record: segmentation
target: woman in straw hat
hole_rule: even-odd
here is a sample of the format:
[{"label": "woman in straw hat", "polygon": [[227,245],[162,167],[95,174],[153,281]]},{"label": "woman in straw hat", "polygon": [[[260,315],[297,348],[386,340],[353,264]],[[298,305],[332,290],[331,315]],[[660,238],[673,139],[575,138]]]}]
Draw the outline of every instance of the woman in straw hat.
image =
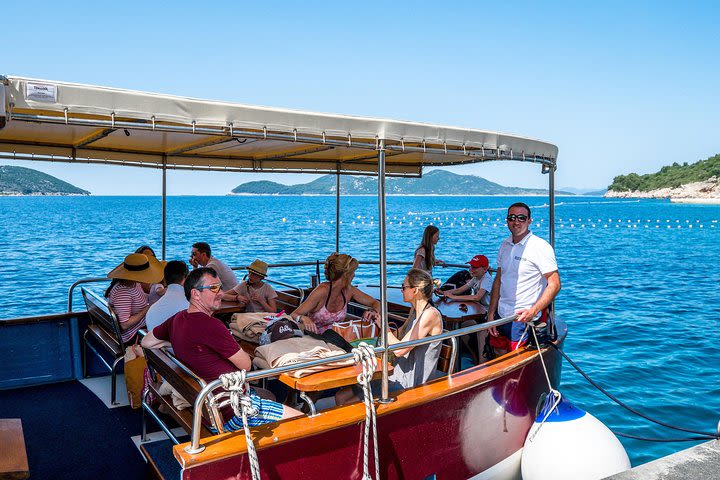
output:
[{"label": "woman in straw hat", "polygon": [[[157,283],[153,284],[142,284],[142,288],[148,295],[148,303],[151,305],[158,301],[165,293],[165,287],[164,283]],[[140,253],[145,255],[149,258],[152,257],[156,259],[157,257],[153,249],[147,245],[142,245],[135,250],[135,253]],[[167,262],[161,261],[163,267]]]},{"label": "woman in straw hat", "polygon": [[377,316],[380,309],[380,302],[351,284],[358,266],[358,261],[349,255],[336,252],[330,255],[325,262],[325,276],[327,281],[320,284],[312,291],[308,297],[291,315],[300,322],[305,330],[315,333],[322,333],[331,328],[333,323],[340,322],[346,318],[348,302],[353,301],[371,307],[362,316],[367,319],[371,319]]},{"label": "woman in straw hat", "polygon": [[154,257],[138,253],[134,253],[125,257],[124,261],[106,275],[113,280],[105,293],[118,319],[122,333],[122,342],[130,342],[140,328],[144,326],[145,315],[149,307],[148,296],[143,290],[141,284],[152,284],[159,283],[163,277],[163,265]]},{"label": "woman in straw hat", "polygon": [[277,310],[277,304],[276,299],[278,295],[270,285],[263,281],[267,276],[268,264],[256,258],[248,267],[248,276],[247,280],[242,282],[232,289],[227,291],[223,296],[223,301],[237,301],[240,306],[244,306],[246,312],[268,312],[275,313]]}]

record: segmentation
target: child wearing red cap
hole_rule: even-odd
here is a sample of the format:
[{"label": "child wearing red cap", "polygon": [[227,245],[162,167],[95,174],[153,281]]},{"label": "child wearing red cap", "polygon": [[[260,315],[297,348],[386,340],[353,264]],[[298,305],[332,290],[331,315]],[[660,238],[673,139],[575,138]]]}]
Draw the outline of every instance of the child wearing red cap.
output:
[{"label": "child wearing red cap", "polygon": [[443,292],[446,297],[451,300],[466,301],[473,301],[481,303],[486,308],[489,304],[493,280],[491,276],[488,272],[489,264],[488,258],[483,255],[476,255],[466,264],[469,264],[469,271],[472,277],[466,284],[451,290]]}]

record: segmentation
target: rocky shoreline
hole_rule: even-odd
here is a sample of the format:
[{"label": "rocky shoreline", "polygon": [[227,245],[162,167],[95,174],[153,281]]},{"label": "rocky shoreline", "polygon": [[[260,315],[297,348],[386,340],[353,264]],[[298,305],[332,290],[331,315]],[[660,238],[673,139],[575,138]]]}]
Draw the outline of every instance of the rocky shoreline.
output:
[{"label": "rocky shoreline", "polygon": [[604,196],[607,198],[638,198],[669,199],[673,202],[682,203],[720,203],[720,180],[716,177],[711,177],[710,179],[700,182],[689,183],[676,188],[665,188],[647,191],[608,191]]}]

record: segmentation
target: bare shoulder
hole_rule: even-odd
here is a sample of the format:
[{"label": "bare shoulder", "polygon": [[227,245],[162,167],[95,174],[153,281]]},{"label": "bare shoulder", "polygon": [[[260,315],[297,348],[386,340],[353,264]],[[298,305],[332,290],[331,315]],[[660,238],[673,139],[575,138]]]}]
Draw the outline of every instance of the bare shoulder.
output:
[{"label": "bare shoulder", "polygon": [[326,296],[329,292],[329,285],[326,283],[322,283],[315,287],[310,293],[307,298],[307,300],[314,300],[321,296]]},{"label": "bare shoulder", "polygon": [[428,308],[427,315],[423,315],[422,321],[427,324],[431,326],[435,324],[442,325],[442,316],[438,309],[434,307]]}]

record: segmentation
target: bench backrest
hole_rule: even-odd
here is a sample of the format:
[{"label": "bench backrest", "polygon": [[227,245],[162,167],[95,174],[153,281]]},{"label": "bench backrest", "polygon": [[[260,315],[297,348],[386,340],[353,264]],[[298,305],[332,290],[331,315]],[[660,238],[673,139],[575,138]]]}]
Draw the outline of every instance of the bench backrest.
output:
[{"label": "bench backrest", "polygon": [[[147,364],[151,371],[158,374],[166,381],[189,403],[193,405],[200,392],[206,383],[179,360],[171,354],[161,349],[151,349],[143,348]],[[205,418],[210,420],[215,428],[219,431],[222,424],[222,420],[216,408],[208,409],[207,402],[203,409],[203,414]]]},{"label": "bench backrest", "polygon": [[113,310],[106,300],[95,293],[82,287],[81,291],[91,322],[92,322],[106,330],[109,335],[118,342],[121,351],[125,351],[125,346],[122,340],[122,335],[118,319]]},{"label": "bench backrest", "polygon": [[277,296],[278,294],[276,301],[280,310],[285,310],[286,313],[290,313],[298,307],[300,303],[300,299],[296,291],[286,291],[276,290]]},{"label": "bench backrest", "polygon": [[[455,345],[457,345],[457,338],[444,340],[441,346],[437,367],[437,369],[448,374],[452,374],[454,370],[457,352],[454,352]],[[448,330],[443,330],[444,334]]]}]

